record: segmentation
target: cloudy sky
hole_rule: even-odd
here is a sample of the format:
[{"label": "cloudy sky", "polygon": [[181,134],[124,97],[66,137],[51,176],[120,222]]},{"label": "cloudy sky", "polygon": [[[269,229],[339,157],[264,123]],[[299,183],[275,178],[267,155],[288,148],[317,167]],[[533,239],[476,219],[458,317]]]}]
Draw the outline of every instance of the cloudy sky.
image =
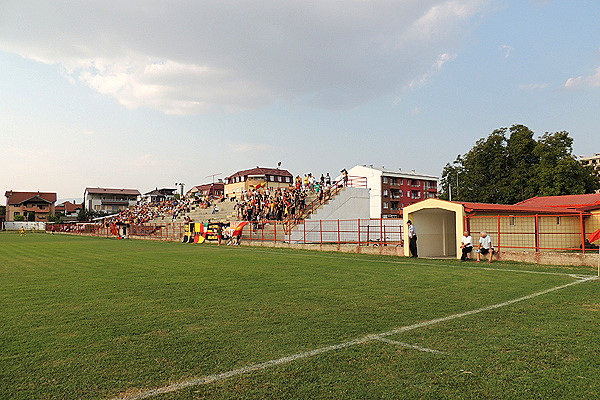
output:
[{"label": "cloudy sky", "polygon": [[46,1],[36,0],[2,0],[0,8],[0,189],[55,191],[61,199],[80,198],[86,186],[138,188],[142,192],[183,182],[189,187],[211,181],[207,176],[219,173],[222,178],[240,169],[281,164],[294,174],[332,172],[362,163],[440,175],[444,165],[495,129],[521,123],[538,133],[568,130],[575,140],[574,153],[584,155],[600,152],[598,117],[600,106],[600,4],[597,0],[565,1],[541,0],[286,0],[127,0]]}]

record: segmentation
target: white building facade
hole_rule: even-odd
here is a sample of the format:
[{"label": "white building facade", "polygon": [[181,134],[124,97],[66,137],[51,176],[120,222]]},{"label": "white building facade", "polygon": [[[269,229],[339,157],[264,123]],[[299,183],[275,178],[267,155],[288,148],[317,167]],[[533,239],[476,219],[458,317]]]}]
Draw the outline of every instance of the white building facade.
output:
[{"label": "white building facade", "polygon": [[395,170],[375,167],[371,165],[358,165],[348,170],[349,176],[366,177],[370,198],[370,218],[399,218],[402,214],[402,209],[409,205],[428,198],[437,198],[437,187],[438,177],[413,171],[405,172],[400,169]]},{"label": "white building facade", "polygon": [[116,213],[137,204],[138,198],[141,195],[138,189],[123,189],[101,188],[86,188],[84,192],[84,200],[83,205],[87,210],[108,213]]}]

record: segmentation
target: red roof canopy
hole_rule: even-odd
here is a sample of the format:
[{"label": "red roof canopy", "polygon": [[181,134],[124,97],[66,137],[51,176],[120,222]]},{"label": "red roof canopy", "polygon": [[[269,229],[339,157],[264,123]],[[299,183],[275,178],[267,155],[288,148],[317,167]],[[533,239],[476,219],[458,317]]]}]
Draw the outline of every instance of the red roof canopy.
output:
[{"label": "red roof canopy", "polygon": [[545,207],[577,208],[587,208],[597,206],[594,208],[600,208],[600,193],[594,193],[592,194],[571,195],[555,196],[547,196],[539,197],[537,196],[517,203],[517,205],[540,207],[540,206]]},{"label": "red roof canopy", "polygon": [[453,202],[464,206],[466,212],[470,213],[473,212],[503,212],[510,213],[543,214],[566,215],[580,215],[584,210],[569,208],[562,208],[538,206],[533,206],[521,205],[520,203],[513,205],[495,204],[483,203],[461,202]]}]

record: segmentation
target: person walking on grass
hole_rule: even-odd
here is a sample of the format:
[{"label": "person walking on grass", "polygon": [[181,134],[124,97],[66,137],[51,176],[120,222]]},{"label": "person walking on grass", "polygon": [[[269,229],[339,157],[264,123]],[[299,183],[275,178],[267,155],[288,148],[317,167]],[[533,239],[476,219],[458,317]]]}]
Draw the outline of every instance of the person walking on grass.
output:
[{"label": "person walking on grass", "polygon": [[25,234],[25,230],[23,226],[20,228],[20,236],[24,236]]},{"label": "person walking on grass", "polygon": [[489,260],[488,262],[492,264],[492,258],[494,250],[491,238],[484,230],[480,234],[479,244],[477,252],[477,258],[476,262],[480,262],[480,258],[483,254],[485,260],[485,256],[488,256]]},{"label": "person walking on grass", "polygon": [[411,257],[416,258],[418,257],[417,250],[417,235],[414,227],[411,220],[407,221],[408,228],[409,244],[409,248],[411,255]]}]

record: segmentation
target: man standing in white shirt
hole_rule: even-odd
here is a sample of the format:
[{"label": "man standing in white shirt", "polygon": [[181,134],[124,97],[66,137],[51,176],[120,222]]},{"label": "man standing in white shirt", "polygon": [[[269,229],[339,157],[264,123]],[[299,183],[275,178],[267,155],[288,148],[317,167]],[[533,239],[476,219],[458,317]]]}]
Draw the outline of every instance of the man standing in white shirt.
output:
[{"label": "man standing in white shirt", "polygon": [[491,238],[484,230],[480,234],[479,244],[477,254],[477,262],[480,262],[480,256],[483,255],[484,257],[489,254],[489,263],[492,263],[492,258],[494,251]]},{"label": "man standing in white shirt", "polygon": [[411,220],[407,221],[408,228],[409,244],[409,248],[411,255],[411,257],[416,258],[418,257],[417,250],[417,235]]},{"label": "man standing in white shirt", "polygon": [[470,254],[473,249],[473,243],[472,238],[469,234],[468,231],[464,231],[463,234],[460,247],[462,251],[461,261],[467,261],[468,258],[470,258]]}]

